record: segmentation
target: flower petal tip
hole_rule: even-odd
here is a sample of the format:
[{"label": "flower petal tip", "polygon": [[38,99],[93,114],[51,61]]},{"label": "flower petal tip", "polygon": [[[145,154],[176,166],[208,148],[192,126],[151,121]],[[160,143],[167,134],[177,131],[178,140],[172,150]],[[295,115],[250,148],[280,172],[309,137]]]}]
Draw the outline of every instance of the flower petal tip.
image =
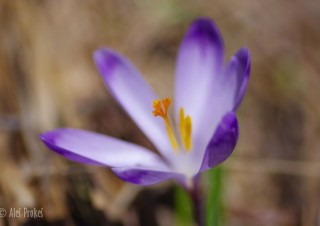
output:
[{"label": "flower petal tip", "polygon": [[55,130],[47,132],[45,132],[38,135],[40,136],[38,136],[41,141],[47,146],[51,143],[54,143],[55,138],[56,134],[53,131]]},{"label": "flower petal tip", "polygon": [[194,39],[198,41],[204,45],[209,45],[207,44],[215,43],[219,46],[223,47],[223,42],[218,28],[215,24],[210,18],[202,17],[197,19],[191,24],[191,25],[187,34],[186,37],[187,41],[189,39],[195,40]]},{"label": "flower petal tip", "polygon": [[251,66],[251,61],[249,49],[247,47],[243,47],[238,50],[238,51],[235,55],[237,58],[240,64],[244,66],[245,70],[245,72],[248,76],[250,74]]},{"label": "flower petal tip", "polygon": [[93,55],[93,58],[97,67],[99,71],[103,76],[106,79],[111,76],[112,76],[113,72],[118,65],[121,64],[121,56],[113,50],[109,48],[101,48],[97,50],[96,50]]},{"label": "flower petal tip", "polygon": [[55,152],[59,154],[64,156],[66,151],[57,144],[57,140],[59,139],[59,133],[60,131],[64,131],[66,134],[68,131],[68,129],[66,128],[62,129],[56,129],[46,132],[43,133],[39,135],[40,140],[50,149]]},{"label": "flower petal tip", "polygon": [[[85,137],[86,131],[76,129],[68,128],[60,128],[45,132],[39,135],[40,140],[44,143],[46,147],[58,154],[72,161],[93,165],[103,166],[106,165],[100,162],[101,158],[95,158],[91,156],[87,156],[85,152],[80,150],[86,143],[90,143],[90,138],[94,138],[94,136],[101,136],[99,135],[92,135],[89,138]],[[81,144],[77,142],[77,140],[84,141],[88,141]]]}]

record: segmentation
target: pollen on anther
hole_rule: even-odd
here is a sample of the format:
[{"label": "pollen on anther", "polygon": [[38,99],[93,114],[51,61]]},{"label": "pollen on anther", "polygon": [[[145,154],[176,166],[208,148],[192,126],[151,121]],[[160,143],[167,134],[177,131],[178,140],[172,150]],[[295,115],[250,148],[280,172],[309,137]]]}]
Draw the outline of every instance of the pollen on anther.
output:
[{"label": "pollen on anther", "polygon": [[169,98],[164,98],[166,99],[158,100],[154,100],[153,103],[153,112],[152,112],[154,116],[159,116],[163,118],[166,118],[167,116],[169,107],[171,103],[171,99]]},{"label": "pollen on anther", "polygon": [[168,116],[168,110],[171,103],[171,99],[169,98],[164,98],[166,99],[158,100],[154,100],[153,103],[153,109],[152,114],[155,116],[159,116],[163,118],[165,124],[165,128],[166,130],[173,149],[176,153],[178,150],[178,145],[177,141],[175,137],[175,134]]}]

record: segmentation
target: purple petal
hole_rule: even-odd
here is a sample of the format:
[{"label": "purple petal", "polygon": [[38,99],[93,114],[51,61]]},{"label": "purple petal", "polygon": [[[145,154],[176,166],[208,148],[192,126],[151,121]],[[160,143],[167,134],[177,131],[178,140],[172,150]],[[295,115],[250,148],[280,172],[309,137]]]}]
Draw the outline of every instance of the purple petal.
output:
[{"label": "purple petal", "polygon": [[[184,107],[186,111],[190,112],[197,111],[202,112],[203,105],[207,105],[206,98],[212,91],[211,89],[215,76],[219,76],[219,73],[222,67],[223,55],[223,44],[218,30],[210,19],[202,18],[193,22],[186,35],[181,45],[179,50],[176,68],[175,87],[175,93],[176,111],[180,111],[180,107]],[[200,109],[194,106],[202,107]]]},{"label": "purple petal", "polygon": [[225,92],[230,97],[225,101],[230,102],[233,111],[237,109],[241,102],[245,93],[249,78],[251,64],[250,60],[250,56],[249,52],[247,48],[241,48],[231,59],[227,67],[226,72],[224,83]]},{"label": "purple petal", "polygon": [[102,76],[106,85],[113,96],[127,112],[144,133],[162,154],[169,159],[173,152],[168,138],[166,133],[165,126],[161,119],[155,118],[152,114],[152,103],[154,99],[158,99],[152,90],[134,66],[124,57],[110,49],[103,48],[98,50],[94,54],[94,58],[96,65]]},{"label": "purple petal", "polygon": [[223,162],[230,156],[234,149],[237,142],[239,133],[238,128],[238,124],[236,116],[234,112],[229,112],[224,116],[212,138],[206,150],[200,171],[202,172],[211,168]]},{"label": "purple petal", "polygon": [[200,167],[205,149],[215,129],[222,117],[227,112],[219,104],[215,104],[214,98],[218,98],[216,94],[216,80],[222,76],[223,58],[224,52],[223,47],[223,43],[218,30],[214,23],[209,18],[201,18],[193,22],[183,41],[179,51],[177,62],[175,82],[175,113],[176,121],[179,121],[179,110],[183,107],[186,115],[190,115],[192,122],[192,141],[195,151],[190,151],[190,157],[194,163],[194,167],[197,171]]},{"label": "purple petal", "polygon": [[123,167],[125,168],[112,168],[112,170],[119,178],[123,180],[134,184],[143,185],[149,185],[161,182],[162,181],[170,179],[174,179],[181,183],[182,182],[183,184],[184,180],[184,176],[181,174],[176,173],[167,171],[167,172],[163,171],[159,171],[147,169],[143,169],[131,168]]},{"label": "purple petal", "polygon": [[89,164],[112,167],[150,167],[155,170],[169,170],[167,166],[163,162],[157,155],[140,146],[126,142],[100,134],[92,132],[77,129],[65,128],[61,128],[46,132],[40,135],[40,138],[46,145],[50,149],[70,160],[82,163]]}]

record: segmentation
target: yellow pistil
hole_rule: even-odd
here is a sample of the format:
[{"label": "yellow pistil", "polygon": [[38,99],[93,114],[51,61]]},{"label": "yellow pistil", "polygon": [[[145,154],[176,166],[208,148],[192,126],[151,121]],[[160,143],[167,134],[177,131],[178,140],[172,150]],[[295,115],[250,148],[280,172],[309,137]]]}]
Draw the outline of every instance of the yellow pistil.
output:
[{"label": "yellow pistil", "polygon": [[162,117],[165,123],[165,127],[172,146],[174,151],[177,152],[178,150],[178,146],[172,126],[170,121],[168,117],[168,109],[171,103],[171,99],[169,98],[164,98],[166,99],[158,100],[154,100],[153,103],[153,108],[154,108],[153,112],[152,112],[155,117],[158,116]]},{"label": "yellow pistil", "polygon": [[189,115],[185,116],[184,113],[184,109],[182,108],[180,108],[179,117],[180,121],[179,126],[180,131],[179,129],[180,134],[181,142],[185,150],[189,152],[192,147],[192,139],[191,135],[192,131],[192,123],[191,118]]}]

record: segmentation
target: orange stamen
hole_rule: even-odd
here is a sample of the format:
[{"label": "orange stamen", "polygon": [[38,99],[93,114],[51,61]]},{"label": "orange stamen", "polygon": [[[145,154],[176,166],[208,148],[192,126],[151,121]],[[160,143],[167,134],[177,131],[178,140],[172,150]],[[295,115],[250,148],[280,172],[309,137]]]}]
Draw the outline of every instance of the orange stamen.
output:
[{"label": "orange stamen", "polygon": [[174,151],[176,151],[178,150],[178,146],[173,129],[168,116],[168,110],[171,103],[171,99],[169,98],[164,98],[166,99],[158,100],[154,100],[153,102],[153,106],[154,110],[152,112],[155,117],[158,116],[162,117],[165,123],[165,125],[167,132],[169,138]]}]

